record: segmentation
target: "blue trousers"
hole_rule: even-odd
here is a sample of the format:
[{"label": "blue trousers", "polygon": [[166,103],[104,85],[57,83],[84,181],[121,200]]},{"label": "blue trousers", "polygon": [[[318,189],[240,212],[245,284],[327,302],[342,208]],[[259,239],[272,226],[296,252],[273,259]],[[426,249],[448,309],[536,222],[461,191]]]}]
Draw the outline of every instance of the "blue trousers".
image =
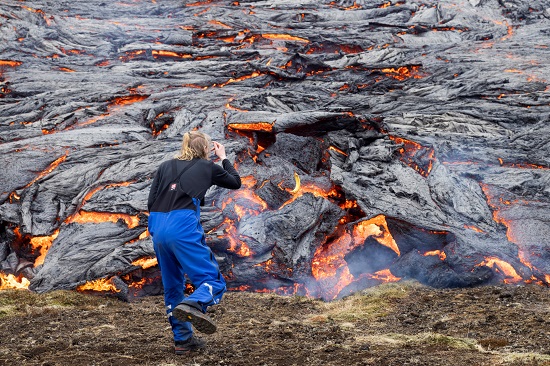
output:
[{"label": "blue trousers", "polygon": [[[194,199],[196,207],[196,211],[185,209],[168,212],[150,212],[148,224],[148,229],[152,237],[155,251],[161,272],[166,310],[174,336],[174,341],[181,341],[189,339],[194,334],[190,323],[177,320],[172,314],[172,310],[182,301],[191,304],[205,312],[209,306],[219,303],[226,290],[226,283],[221,273],[217,262],[210,248],[206,245],[204,231],[200,223],[200,208],[198,200]],[[195,287],[195,291],[188,297],[184,297],[185,287],[185,274]]]}]

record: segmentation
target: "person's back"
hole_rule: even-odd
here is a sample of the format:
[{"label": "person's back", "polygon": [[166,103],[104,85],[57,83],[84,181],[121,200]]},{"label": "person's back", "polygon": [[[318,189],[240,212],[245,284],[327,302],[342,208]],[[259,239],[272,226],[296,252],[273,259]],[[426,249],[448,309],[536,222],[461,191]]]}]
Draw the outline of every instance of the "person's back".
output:
[{"label": "person's back", "polygon": [[[148,229],[151,235],[162,277],[166,310],[174,336],[176,354],[182,354],[205,347],[205,342],[195,337],[191,324],[198,330],[207,334],[216,331],[216,325],[205,313],[209,306],[219,303],[226,290],[226,284],[213,254],[206,244],[204,232],[200,223],[200,206],[204,199],[207,190],[213,185],[233,189],[240,189],[241,183],[239,175],[227,158],[223,145],[213,142],[213,150],[222,162],[222,167],[208,160],[210,149],[210,138],[198,131],[184,134],[181,153],[174,159],[161,164],[153,180],[148,200],[149,216]],[[184,293],[186,276],[195,287],[195,291],[186,298]]]},{"label": "person's back", "polygon": [[167,212],[180,209],[196,209],[191,198],[197,198],[203,204],[206,192],[213,185],[231,189],[238,189],[241,185],[240,177],[227,158],[222,160],[223,168],[206,159],[195,158],[191,160],[186,160],[172,159],[161,164],[157,172],[159,179],[151,188],[151,194],[149,195],[148,206],[149,212]]}]

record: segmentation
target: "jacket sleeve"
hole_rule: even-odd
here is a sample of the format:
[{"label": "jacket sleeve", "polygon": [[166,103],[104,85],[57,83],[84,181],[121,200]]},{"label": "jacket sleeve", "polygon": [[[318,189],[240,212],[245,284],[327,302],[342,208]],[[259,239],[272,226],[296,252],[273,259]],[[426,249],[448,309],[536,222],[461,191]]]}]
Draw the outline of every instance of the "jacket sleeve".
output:
[{"label": "jacket sleeve", "polygon": [[158,195],[159,183],[160,179],[159,175],[159,171],[157,170],[152,183],[151,186],[148,198],[148,202],[147,207],[148,207],[148,211],[151,211],[151,209]]},{"label": "jacket sleeve", "polygon": [[215,164],[212,165],[212,184],[225,188],[232,189],[237,189],[241,187],[241,180],[239,174],[228,159],[224,159],[222,162],[222,166]]}]

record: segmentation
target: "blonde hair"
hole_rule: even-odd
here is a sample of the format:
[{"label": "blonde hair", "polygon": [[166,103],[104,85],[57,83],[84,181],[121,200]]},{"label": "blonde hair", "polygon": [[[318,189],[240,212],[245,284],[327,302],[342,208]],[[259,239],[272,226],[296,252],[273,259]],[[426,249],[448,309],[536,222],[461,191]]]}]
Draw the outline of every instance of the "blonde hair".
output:
[{"label": "blonde hair", "polygon": [[196,131],[192,131],[184,134],[182,142],[182,146],[181,151],[175,158],[181,160],[191,160],[194,158],[208,159],[209,152],[209,148],[211,141],[209,136],[201,132]]}]

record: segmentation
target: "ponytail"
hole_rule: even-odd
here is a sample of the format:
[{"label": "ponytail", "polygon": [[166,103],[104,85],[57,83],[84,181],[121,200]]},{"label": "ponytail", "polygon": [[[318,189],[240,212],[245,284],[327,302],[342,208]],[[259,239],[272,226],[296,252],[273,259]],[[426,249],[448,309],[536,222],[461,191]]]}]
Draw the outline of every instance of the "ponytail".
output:
[{"label": "ponytail", "polygon": [[182,146],[180,154],[176,155],[175,158],[181,160],[191,160],[195,158],[208,159],[209,149],[211,141],[209,136],[201,132],[195,131],[191,131],[184,134],[182,142]]}]

